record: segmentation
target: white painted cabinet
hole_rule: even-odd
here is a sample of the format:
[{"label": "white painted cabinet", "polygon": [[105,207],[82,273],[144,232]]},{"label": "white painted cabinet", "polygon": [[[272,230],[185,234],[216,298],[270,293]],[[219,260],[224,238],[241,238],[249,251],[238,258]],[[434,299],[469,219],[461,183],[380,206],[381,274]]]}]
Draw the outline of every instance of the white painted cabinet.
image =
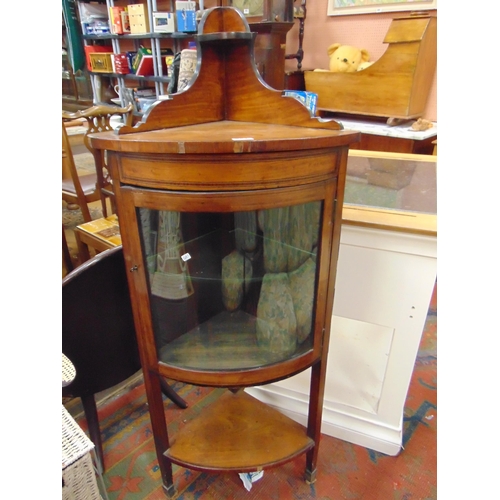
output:
[{"label": "white painted cabinet", "polygon": [[[423,214],[345,205],[331,331],[322,426],[323,433],[390,455],[399,453],[402,443],[404,405],[436,278],[437,256],[436,216],[428,213]],[[247,389],[248,392],[303,424],[306,424],[310,373],[307,371],[278,383]],[[412,176],[414,180],[435,176],[435,157],[422,157],[427,163],[418,165]],[[415,188],[411,182],[407,187],[422,197],[426,196],[425,204],[429,207],[429,191]],[[416,155],[403,155],[403,162]],[[405,230],[404,219],[412,217]],[[398,199],[406,198],[399,188]],[[418,174],[421,169],[428,170],[427,175]],[[352,152],[356,155],[368,152]]]}]

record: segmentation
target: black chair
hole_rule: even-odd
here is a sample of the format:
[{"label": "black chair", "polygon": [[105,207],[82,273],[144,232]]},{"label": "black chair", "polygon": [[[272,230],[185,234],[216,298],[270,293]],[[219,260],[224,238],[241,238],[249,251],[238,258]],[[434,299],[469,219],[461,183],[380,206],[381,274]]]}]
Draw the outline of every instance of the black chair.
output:
[{"label": "black chair", "polygon": [[[88,424],[90,439],[95,443],[99,469],[104,472],[104,458],[96,404],[94,395],[126,380],[141,369],[122,246],[102,252],[75,269],[62,280],[62,351],[72,362],[76,370],[76,375],[72,383],[62,390],[63,396],[80,397]],[[164,394],[182,409],[187,407],[186,402],[162,379],[162,389]]]}]

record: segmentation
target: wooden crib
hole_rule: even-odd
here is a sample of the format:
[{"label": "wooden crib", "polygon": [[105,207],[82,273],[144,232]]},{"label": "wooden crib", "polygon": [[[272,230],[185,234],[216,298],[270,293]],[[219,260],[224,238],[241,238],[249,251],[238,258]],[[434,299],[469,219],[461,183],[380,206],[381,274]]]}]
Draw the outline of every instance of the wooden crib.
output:
[{"label": "wooden crib", "polygon": [[388,47],[382,56],[370,66],[364,70],[352,73],[339,73],[308,71],[304,72],[306,90],[318,93],[318,111],[321,116],[323,111],[385,117],[392,119],[408,119],[422,117],[436,68],[437,54],[437,18],[420,14],[407,17],[393,19],[384,40]]}]

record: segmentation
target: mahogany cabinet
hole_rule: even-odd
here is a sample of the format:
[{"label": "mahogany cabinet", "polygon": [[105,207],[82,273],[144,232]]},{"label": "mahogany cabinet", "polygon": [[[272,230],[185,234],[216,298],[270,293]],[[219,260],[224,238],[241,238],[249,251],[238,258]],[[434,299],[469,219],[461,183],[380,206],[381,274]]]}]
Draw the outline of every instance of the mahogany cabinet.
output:
[{"label": "mahogany cabinet", "polygon": [[[266,85],[255,67],[253,55],[255,36],[241,12],[231,7],[218,7],[208,10],[200,22],[197,38],[198,63],[196,76],[185,90],[153,105],[137,125],[91,136],[92,146],[105,151],[113,180],[130,290],[157,455],[166,494],[174,495],[172,463],[195,470],[248,472],[278,466],[306,452],[306,480],[315,481],[324,388],[348,147],[359,139],[359,133],[344,131],[337,122],[313,117],[302,103]],[[192,384],[228,388],[222,397],[174,435],[168,434],[159,378],[164,377]],[[312,367],[308,424],[304,427],[249,395],[244,388],[281,380]]]}]

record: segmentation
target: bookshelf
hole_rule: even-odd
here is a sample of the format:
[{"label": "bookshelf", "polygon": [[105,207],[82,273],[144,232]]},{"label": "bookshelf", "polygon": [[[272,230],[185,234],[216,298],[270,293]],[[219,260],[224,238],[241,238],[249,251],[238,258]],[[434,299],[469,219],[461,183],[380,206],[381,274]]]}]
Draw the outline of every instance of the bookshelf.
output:
[{"label": "bookshelf", "polygon": [[[95,2],[83,2],[76,0],[79,6],[85,50],[92,53],[91,57],[101,64],[96,68],[88,67],[92,84],[94,103],[110,102],[124,106],[131,102],[131,91],[145,100],[158,100],[170,93],[171,76],[165,62],[165,58],[169,53],[176,54],[189,46],[196,38],[197,21],[193,31],[175,31],[181,29],[176,19],[176,0],[145,0],[141,3],[135,0],[102,0]],[[282,4],[272,0],[265,0],[267,16],[247,17],[251,31],[256,33],[255,42],[255,56],[257,69],[266,83],[277,90],[286,88],[285,73],[285,48],[287,34],[294,24],[296,18],[293,6],[293,0],[287,0]],[[150,51],[152,70],[145,74],[129,73],[119,70],[119,62],[128,54],[138,52],[143,47]],[[214,7],[234,4],[232,0],[200,0],[193,2],[196,9],[208,9]],[[130,31],[126,31],[126,26],[118,11],[126,8],[129,12]],[[88,15],[89,6],[102,13],[103,24],[96,22],[95,12]],[[142,114],[142,103],[135,101],[136,113]],[[95,29],[89,29],[89,20],[94,20]],[[118,33],[112,31],[118,20]],[[133,29],[132,23],[136,23],[139,32]],[[171,19],[166,19],[166,13],[171,13]]]},{"label": "bookshelf", "polygon": [[[168,94],[168,86],[171,80],[165,61],[166,55],[172,55],[186,48],[194,33],[180,32],[154,32],[155,12],[169,13],[175,17],[175,0],[147,0],[142,3],[125,0],[107,0],[103,2],[79,3],[84,45],[93,60],[102,59],[103,65],[89,68],[95,103],[111,101],[115,104],[125,105],[134,100],[132,90],[139,96],[155,100]],[[146,49],[150,58],[150,71],[134,73],[128,69],[129,64],[122,59],[128,58],[131,64],[135,53]],[[118,32],[112,32],[117,29],[116,12],[129,10],[129,32],[125,21],[118,24]],[[98,15],[107,16],[102,18],[105,23],[101,26],[97,20]],[[136,111],[141,112],[140,104],[135,101]],[[89,5],[96,8],[94,13],[89,12]],[[127,69],[123,70],[124,65]]]}]

